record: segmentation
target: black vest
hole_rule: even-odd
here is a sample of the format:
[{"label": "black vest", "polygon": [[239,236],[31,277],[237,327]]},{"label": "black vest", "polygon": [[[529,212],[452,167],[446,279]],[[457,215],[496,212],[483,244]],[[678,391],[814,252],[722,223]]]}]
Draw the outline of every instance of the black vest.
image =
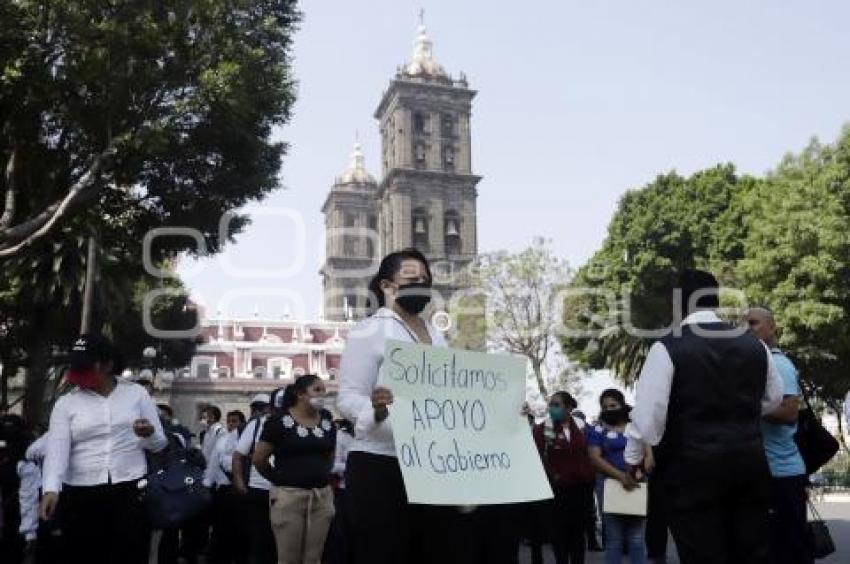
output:
[{"label": "black vest", "polygon": [[[715,322],[683,326],[678,334],[670,334],[661,341],[668,352],[675,369],[668,407],[666,428],[659,449],[663,457],[669,460],[682,457],[719,460],[737,456],[763,457],[760,422],[761,418],[761,400],[765,390],[768,361],[766,348],[758,339],[748,333],[736,336],[729,335],[735,329],[727,323]],[[702,336],[706,332],[711,332],[711,337]]]}]

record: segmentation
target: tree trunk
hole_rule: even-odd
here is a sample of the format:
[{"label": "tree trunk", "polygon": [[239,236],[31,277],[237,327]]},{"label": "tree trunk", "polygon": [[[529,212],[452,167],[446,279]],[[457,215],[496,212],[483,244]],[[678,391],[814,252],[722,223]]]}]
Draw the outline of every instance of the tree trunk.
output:
[{"label": "tree trunk", "polygon": [[838,439],[842,447],[846,453],[850,454],[850,450],[845,439],[842,420],[844,415],[843,412],[843,404],[833,399],[829,399],[825,401],[829,407],[836,413],[838,424],[839,435]]},{"label": "tree trunk", "polygon": [[81,320],[80,334],[88,334],[92,328],[92,321],[97,270],[97,243],[96,239],[93,235],[88,238],[88,244],[86,264],[86,275],[83,302]]},{"label": "tree trunk", "polygon": [[50,342],[45,336],[36,334],[28,344],[26,350],[29,361],[29,366],[26,374],[23,413],[25,419],[30,425],[40,423],[44,415],[44,398],[50,361]]},{"label": "tree trunk", "polygon": [[543,377],[542,370],[542,364],[539,360],[535,359],[531,359],[533,369],[539,390],[543,397],[548,397],[548,393],[546,385]]},{"label": "tree trunk", "polygon": [[14,372],[11,360],[7,358],[0,358],[0,412],[4,411],[8,409],[8,381]]}]

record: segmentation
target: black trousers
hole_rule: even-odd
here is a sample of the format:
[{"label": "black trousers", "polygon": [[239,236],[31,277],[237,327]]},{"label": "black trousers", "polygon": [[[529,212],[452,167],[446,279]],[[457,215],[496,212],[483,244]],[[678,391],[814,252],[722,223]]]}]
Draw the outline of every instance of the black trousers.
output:
[{"label": "black trousers", "polygon": [[414,555],[411,550],[413,534],[413,513],[408,503],[400,468],[396,458],[360,452],[351,452],[348,457],[346,469],[346,484],[348,495],[348,521],[351,533],[353,564],[385,564],[414,563]]},{"label": "black trousers", "polygon": [[581,494],[584,500],[585,514],[585,532],[588,549],[601,549],[599,538],[597,534],[597,529],[598,517],[596,499],[596,493],[595,482],[582,487]]},{"label": "black trousers", "polygon": [[496,505],[477,506],[472,512],[461,512],[456,508],[447,508],[454,512],[447,521],[450,525],[445,537],[449,540],[447,554],[442,561],[475,564],[517,564],[521,531],[518,525],[523,509],[520,504],[500,504]]},{"label": "black trousers", "polygon": [[655,473],[649,476],[648,489],[648,505],[645,532],[645,540],[648,557],[662,559],[666,557],[668,541],[668,524],[669,518],[664,489],[659,475]]},{"label": "black trousers", "polygon": [[323,554],[322,562],[325,564],[350,564],[352,560],[350,545],[348,526],[347,489],[338,487],[334,489],[334,498],[335,514],[328,533]]},{"label": "black trousers", "polygon": [[522,502],[514,505],[515,524],[514,528],[515,534],[519,536],[516,540],[517,554],[522,543],[527,543],[529,548],[531,564],[543,564],[543,545],[547,538],[545,515],[549,511],[548,507],[549,501]]},{"label": "black trousers", "polygon": [[353,564],[514,564],[517,559],[517,547],[518,531],[515,506],[476,507],[472,512],[459,507],[410,504],[407,499],[401,471],[396,458],[352,451],[347,460],[346,479],[349,537]]},{"label": "black trousers", "polygon": [[768,512],[770,501],[770,477],[765,457],[760,445],[758,451],[731,452],[706,458],[692,457],[680,457],[667,463],[660,477],[664,487],[670,519],[670,526],[681,564],[767,564],[769,560],[769,537]]},{"label": "black trousers", "polygon": [[[18,562],[23,558],[25,543],[24,538],[18,533],[20,522],[19,487],[18,480],[2,480],[3,476],[0,476],[0,525],[0,562]],[[13,468],[15,464],[10,462]]]},{"label": "black trousers", "polygon": [[62,513],[64,521],[63,530],[69,553],[69,559],[74,564],[144,564],[148,562],[151,531],[146,511],[142,503],[136,481],[114,484],[106,484],[94,486],[64,486],[61,495],[61,502],[64,506]]},{"label": "black trousers", "polygon": [[778,478],[772,478],[772,499],[770,512],[771,552],[771,562],[775,564],[813,564],[813,550],[807,524],[807,495],[806,488],[808,484],[807,476],[801,476]]},{"label": "black trousers", "polygon": [[207,547],[209,538],[211,515],[211,508],[194,517],[179,527],[163,530],[158,549],[158,564],[178,564],[181,556],[186,564],[197,564],[202,553]]},{"label": "black trousers", "polygon": [[[250,488],[245,496],[239,496],[238,504],[241,509],[239,517],[242,521],[244,534],[248,541],[248,563],[253,564],[277,564],[277,553],[275,541],[271,527],[270,518],[269,491],[257,488]],[[242,550],[246,550],[243,545]]]},{"label": "black trousers", "polygon": [[548,539],[551,543],[557,564],[584,564],[586,545],[586,522],[587,518],[586,495],[586,487],[578,485],[569,487],[553,487],[555,498],[547,503],[548,510],[546,514],[545,524],[548,529]]},{"label": "black trousers", "polygon": [[214,564],[243,564],[247,562],[247,551],[248,541],[242,533],[243,528],[239,526],[239,514],[236,495],[231,486],[220,486],[213,493],[213,519],[208,561]]}]

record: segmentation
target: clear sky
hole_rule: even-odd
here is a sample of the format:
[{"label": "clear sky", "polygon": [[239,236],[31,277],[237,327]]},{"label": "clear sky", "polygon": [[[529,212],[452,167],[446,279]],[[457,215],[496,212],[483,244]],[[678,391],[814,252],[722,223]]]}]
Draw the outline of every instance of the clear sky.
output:
[{"label": "clear sky", "polygon": [[373,112],[396,67],[410,58],[421,5],[437,59],[453,76],[463,70],[478,93],[473,106],[473,168],[484,178],[479,187],[479,251],[522,249],[536,234],[552,239],[556,251],[577,266],[601,243],[620,194],[672,169],[686,173],[721,162],[733,162],[744,172],[762,174],[790,150],[799,150],[813,136],[832,141],[850,117],[850,4],[844,0],[800,2],[770,0],[748,1],[527,0],[523,2],[424,0],[304,0],[304,21],[296,37],[294,70],[300,87],[292,121],[275,135],[291,145],[281,171],[282,189],[249,211],[255,222],[221,256],[181,267],[181,276],[207,311],[249,315],[257,308],[262,315],[314,318],[319,313],[321,289],[318,271],[323,259],[323,218],[319,210],[337,174],[345,170],[357,130],[372,174],[379,175],[379,141]]}]

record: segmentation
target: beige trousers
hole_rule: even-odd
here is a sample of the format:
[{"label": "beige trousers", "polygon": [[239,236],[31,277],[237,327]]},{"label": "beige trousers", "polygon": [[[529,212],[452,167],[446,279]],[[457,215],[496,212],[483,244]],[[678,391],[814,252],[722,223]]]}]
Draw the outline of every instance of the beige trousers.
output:
[{"label": "beige trousers", "polygon": [[331,486],[319,489],[308,489],[284,487],[272,487],[270,491],[270,520],[276,543],[279,564],[320,564],[325,542],[330,525],[335,513],[333,492]]}]

